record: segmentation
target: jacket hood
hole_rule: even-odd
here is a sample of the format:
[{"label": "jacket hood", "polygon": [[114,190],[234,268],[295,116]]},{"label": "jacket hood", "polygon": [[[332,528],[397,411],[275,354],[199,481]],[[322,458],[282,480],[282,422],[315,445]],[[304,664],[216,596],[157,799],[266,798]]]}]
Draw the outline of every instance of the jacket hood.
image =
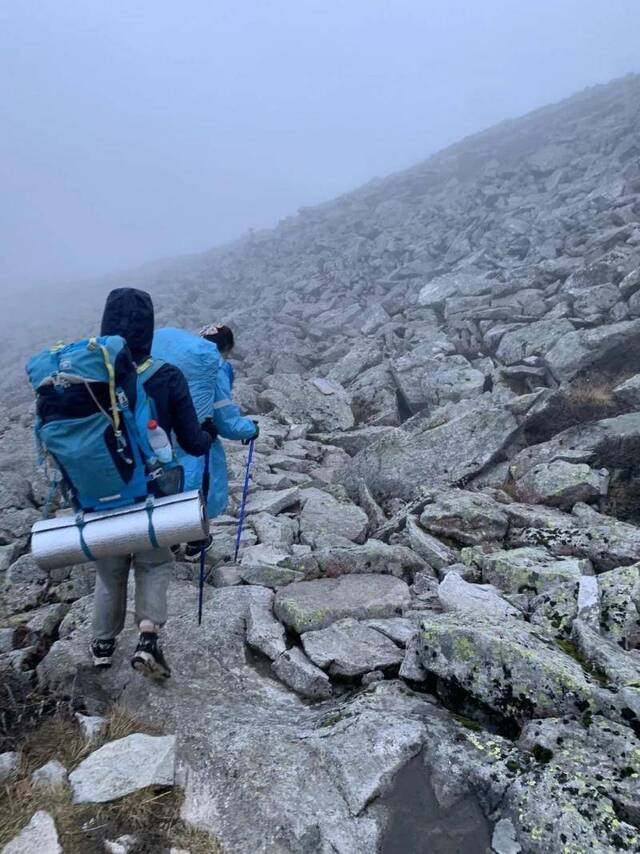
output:
[{"label": "jacket hood", "polygon": [[133,357],[134,361],[138,362],[150,355],[152,346],[154,329],[154,309],[152,299],[148,293],[134,288],[119,288],[114,290],[108,295],[102,319],[101,330],[101,335],[120,335],[126,340]]}]

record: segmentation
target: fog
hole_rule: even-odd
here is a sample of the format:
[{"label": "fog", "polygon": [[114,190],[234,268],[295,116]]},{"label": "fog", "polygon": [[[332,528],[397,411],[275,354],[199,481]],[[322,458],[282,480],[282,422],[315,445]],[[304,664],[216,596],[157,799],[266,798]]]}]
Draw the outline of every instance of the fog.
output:
[{"label": "fog", "polygon": [[40,0],[36,3],[4,2],[0,7],[0,287],[13,294],[23,286],[107,273],[157,258],[202,250],[256,228],[271,225],[301,207],[323,201],[375,177],[406,167],[463,136],[598,83],[640,69],[640,4],[635,0],[503,0],[431,2],[427,0],[248,0],[241,2],[145,0],[84,3],[79,0]]}]

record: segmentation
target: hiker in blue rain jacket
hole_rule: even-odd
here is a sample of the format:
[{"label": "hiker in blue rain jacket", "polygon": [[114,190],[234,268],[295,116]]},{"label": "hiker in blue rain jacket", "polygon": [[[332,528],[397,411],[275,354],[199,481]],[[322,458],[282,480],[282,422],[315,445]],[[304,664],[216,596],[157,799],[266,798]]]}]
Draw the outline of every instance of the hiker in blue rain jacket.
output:
[{"label": "hiker in blue rain jacket", "polygon": [[[220,324],[213,324],[202,329],[200,335],[208,341],[216,345],[223,360],[216,374],[213,419],[219,437],[228,440],[242,441],[246,443],[258,437],[259,431],[258,424],[250,418],[243,416],[240,407],[232,400],[232,392],[234,373],[231,363],[227,361],[234,347],[234,338],[232,330],[227,326]],[[208,505],[210,518],[223,513],[226,508],[228,500],[228,478],[225,452],[221,440],[217,439],[212,444],[210,452],[210,463],[211,481]],[[185,559],[193,561],[198,560],[202,546],[201,542],[188,543],[185,549]],[[211,544],[211,537],[204,546],[208,548]]]}]

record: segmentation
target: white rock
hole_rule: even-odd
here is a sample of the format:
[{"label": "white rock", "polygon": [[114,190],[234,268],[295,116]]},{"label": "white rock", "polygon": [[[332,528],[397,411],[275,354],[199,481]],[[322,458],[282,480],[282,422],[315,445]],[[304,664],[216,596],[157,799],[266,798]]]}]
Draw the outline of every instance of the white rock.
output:
[{"label": "white rock", "polygon": [[52,760],[34,771],[31,775],[32,782],[37,786],[55,788],[65,785],[68,780],[66,768],[57,760]]},{"label": "white rock", "polygon": [[270,593],[270,601],[264,604],[253,601],[249,605],[247,616],[247,641],[249,645],[261,651],[273,661],[286,650],[284,626],[272,615],[271,606],[273,595]]},{"label": "white rock", "polygon": [[455,563],[458,559],[457,553],[423,529],[414,517],[408,515],[406,523],[406,531],[408,535],[410,547],[436,570],[440,570],[449,565]]},{"label": "white rock", "polygon": [[251,546],[244,549],[240,563],[242,567],[265,566],[278,566],[288,560],[290,556],[288,552],[282,548],[278,548],[270,545],[261,544],[259,545]]},{"label": "white rock", "polygon": [[41,810],[35,813],[30,821],[20,833],[2,849],[1,854],[62,854],[63,850],[59,842],[54,820],[46,811]]},{"label": "white rock", "polygon": [[275,516],[265,513],[260,513],[252,516],[251,523],[258,537],[261,545],[262,544],[279,548],[289,548],[293,543],[297,534],[298,526],[294,520],[284,516]]},{"label": "white rock", "polygon": [[510,819],[501,819],[495,826],[492,838],[492,849],[497,854],[518,854],[522,850],[520,845],[517,841],[515,829]]},{"label": "white rock", "polygon": [[93,753],[72,772],[69,779],[73,790],[74,803],[99,803],[114,800],[148,786],[173,786],[175,779],[176,747],[176,736],[153,736],[137,733],[105,745]]},{"label": "white rock", "polygon": [[113,841],[105,840],[104,844],[104,848],[107,854],[129,854],[137,843],[137,838],[132,835],[124,835]]},{"label": "white rock", "polygon": [[375,670],[381,670],[400,665],[404,657],[404,652],[391,639],[360,621],[348,619],[336,622],[324,629],[303,634],[301,639],[305,652],[314,664],[333,675],[351,677]]},{"label": "white rock", "polygon": [[613,392],[615,399],[636,409],[640,408],[640,374],[636,374],[624,382],[616,387]]},{"label": "white rock", "polygon": [[438,597],[445,611],[464,611],[484,614],[496,617],[511,617],[522,618],[523,614],[503,599],[492,585],[483,585],[467,583],[457,572],[452,571],[448,573],[438,587]]},{"label": "white rock", "polygon": [[268,490],[259,492],[251,495],[247,503],[247,515],[264,512],[269,513],[274,516],[286,509],[298,503],[300,495],[297,487],[283,490]]},{"label": "white rock", "polygon": [[315,378],[311,381],[317,389],[323,394],[327,396],[337,394],[340,390],[340,386],[324,378]]},{"label": "white rock", "polygon": [[77,712],[75,716],[83,735],[88,742],[95,741],[106,729],[108,722],[106,718],[99,716],[87,716]]},{"label": "white rock", "polygon": [[0,755],[0,784],[3,783],[14,775],[19,769],[21,758],[20,753],[16,752],[5,752]]},{"label": "white rock", "polygon": [[577,606],[578,610],[578,617],[584,620],[592,626],[598,629],[600,614],[600,602],[598,581],[596,576],[582,575],[579,581]]},{"label": "white rock", "polygon": [[344,538],[353,542],[362,543],[365,538],[368,525],[368,518],[363,509],[348,501],[339,501],[330,494],[316,488],[309,488],[301,491],[300,495],[303,508],[300,518],[300,533],[303,544],[313,545],[318,539],[335,539]]},{"label": "white rock", "polygon": [[282,653],[273,664],[273,669],[278,678],[300,695],[312,699],[325,699],[331,696],[332,690],[329,678],[321,669],[315,666],[299,648],[295,647]]},{"label": "white rock", "polygon": [[427,679],[428,674],[421,661],[419,652],[420,648],[420,642],[417,632],[412,639],[408,642],[404,658],[400,667],[399,674],[402,678],[417,682],[421,682]]}]

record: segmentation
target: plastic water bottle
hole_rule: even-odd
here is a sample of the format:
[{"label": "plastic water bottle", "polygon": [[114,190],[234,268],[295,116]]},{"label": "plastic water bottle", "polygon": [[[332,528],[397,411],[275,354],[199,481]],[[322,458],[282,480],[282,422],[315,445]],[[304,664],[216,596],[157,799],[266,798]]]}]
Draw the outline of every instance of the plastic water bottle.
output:
[{"label": "plastic water bottle", "polygon": [[169,439],[165,431],[159,425],[154,419],[148,421],[147,427],[148,429],[148,439],[152,449],[158,459],[162,463],[169,463],[173,458],[173,450]]}]

